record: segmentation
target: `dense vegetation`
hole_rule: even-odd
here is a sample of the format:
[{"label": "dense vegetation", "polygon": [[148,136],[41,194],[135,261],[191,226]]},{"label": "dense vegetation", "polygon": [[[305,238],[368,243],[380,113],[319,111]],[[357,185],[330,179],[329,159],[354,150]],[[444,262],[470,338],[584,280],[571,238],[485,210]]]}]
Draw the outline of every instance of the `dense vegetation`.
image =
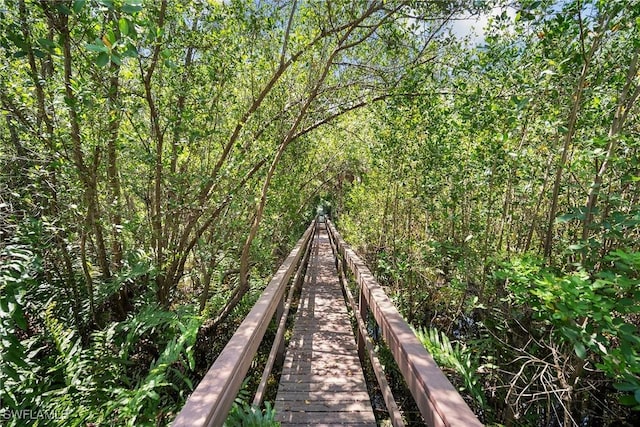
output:
[{"label": "dense vegetation", "polygon": [[[485,423],[526,426],[637,424],[640,405],[640,175],[640,5],[637,0],[487,1],[362,1],[0,0],[0,357],[0,419],[13,426],[27,423],[9,411],[34,410],[30,425],[164,425],[169,422],[321,204],[329,207],[344,236],[363,254],[437,360],[449,370]],[[492,14],[482,42],[475,48],[449,32],[450,20],[482,11]]]}]

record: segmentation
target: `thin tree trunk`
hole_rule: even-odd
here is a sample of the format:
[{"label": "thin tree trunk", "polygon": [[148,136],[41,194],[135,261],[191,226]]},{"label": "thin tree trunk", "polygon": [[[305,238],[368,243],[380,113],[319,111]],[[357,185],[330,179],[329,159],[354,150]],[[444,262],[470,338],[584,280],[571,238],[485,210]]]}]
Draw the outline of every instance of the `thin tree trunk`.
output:
[{"label": "thin tree trunk", "polygon": [[[100,217],[100,210],[98,204],[96,172],[88,168],[84,160],[80,127],[80,120],[76,111],[78,101],[72,87],[71,39],[67,16],[61,12],[58,16],[59,22],[59,30],[63,43],[64,82],[66,99],[69,105],[68,110],[71,132],[73,159],[79,177],[84,187],[84,198],[87,205],[87,214],[86,218],[87,224],[93,231],[96,243],[97,261],[104,277],[108,278],[111,276],[103,230]],[[98,151],[93,161],[99,161]]]},{"label": "thin tree trunk", "polygon": [[610,128],[608,134],[608,144],[605,158],[597,171],[590,188],[586,203],[586,211],[582,231],[582,241],[588,240],[590,226],[593,220],[593,212],[596,206],[603,179],[615,154],[615,150],[617,146],[618,138],[623,128],[629,113],[640,95],[640,85],[638,85],[633,93],[630,93],[631,87],[635,79],[638,72],[638,63],[640,48],[636,48],[627,71],[625,84],[622,91],[619,96]]},{"label": "thin tree trunk", "polygon": [[[557,166],[552,190],[551,205],[548,217],[547,230],[544,243],[544,254],[545,258],[550,259],[553,245],[554,226],[558,208],[558,200],[562,179],[563,171],[567,161],[576,127],[577,119],[582,106],[582,100],[588,74],[590,70],[591,62],[595,53],[599,48],[603,32],[599,31],[595,37],[588,53],[583,51],[583,63],[579,78],[571,99],[571,108],[567,120],[567,130],[564,136],[563,143],[562,154]],[[602,17],[598,27],[600,29],[604,28],[608,18]],[[581,39],[584,43],[584,36],[581,31]],[[582,27],[581,16],[580,23]]]},{"label": "thin tree trunk", "polygon": [[545,169],[545,173],[543,181],[543,185],[537,200],[536,205],[531,216],[531,222],[524,245],[523,252],[527,252],[530,248],[533,237],[534,232],[538,225],[538,218],[541,206],[548,187],[549,179],[551,172],[551,168],[553,157],[551,152],[548,157],[547,164]]},{"label": "thin tree trunk", "polygon": [[[160,125],[160,114],[157,107],[152,88],[152,79],[159,60],[159,56],[162,45],[161,40],[155,40],[151,58],[148,68],[142,74],[145,97],[149,110],[151,134],[151,139],[155,144],[154,150],[153,187],[151,193],[151,219],[152,231],[155,254],[155,262],[158,272],[156,276],[157,295],[159,303],[166,307],[169,303],[169,293],[167,287],[165,271],[165,258],[166,236],[163,229],[163,193],[162,189],[164,176],[163,167],[164,134]],[[158,28],[163,29],[168,0],[162,0],[158,17]],[[142,72],[142,65],[140,61],[140,67]]]},{"label": "thin tree trunk", "polygon": [[118,111],[119,83],[119,73],[120,67],[112,61],[110,69],[110,74],[107,101],[108,126],[107,155],[107,177],[111,202],[110,206],[112,263],[115,270],[120,270],[123,256],[123,245],[121,239],[122,215],[122,194],[118,168],[118,155],[117,144],[121,117]]}]

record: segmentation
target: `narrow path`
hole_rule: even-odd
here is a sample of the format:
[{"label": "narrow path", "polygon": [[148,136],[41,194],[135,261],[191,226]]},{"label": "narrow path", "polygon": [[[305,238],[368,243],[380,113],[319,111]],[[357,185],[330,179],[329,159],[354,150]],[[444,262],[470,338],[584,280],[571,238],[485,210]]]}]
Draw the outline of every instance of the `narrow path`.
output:
[{"label": "narrow path", "polygon": [[357,354],[356,344],[337,274],[327,232],[323,225],[314,239],[310,259],[291,338],[287,351],[275,405],[277,420],[284,426],[346,426],[376,426],[376,423],[361,366]]}]

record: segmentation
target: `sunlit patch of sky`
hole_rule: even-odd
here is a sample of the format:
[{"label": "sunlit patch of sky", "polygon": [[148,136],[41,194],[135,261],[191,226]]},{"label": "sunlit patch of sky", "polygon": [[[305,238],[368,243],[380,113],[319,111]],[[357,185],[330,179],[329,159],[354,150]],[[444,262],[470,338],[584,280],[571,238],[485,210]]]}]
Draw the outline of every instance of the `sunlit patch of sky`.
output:
[{"label": "sunlit patch of sky", "polygon": [[[503,6],[499,7],[495,7],[488,12],[482,13],[476,15],[458,16],[451,20],[448,27],[459,40],[467,39],[470,46],[484,45],[485,35],[485,31],[490,18],[500,16],[505,12],[509,19],[514,20],[518,12],[515,8],[508,6]],[[597,14],[597,10],[593,2],[587,2],[582,7],[582,17],[585,21],[586,28],[591,28],[595,22]],[[552,4],[550,8],[546,10],[546,14],[545,19],[551,19],[558,14],[563,13],[563,10],[569,2],[566,0],[558,0]],[[629,0],[630,2],[636,2],[639,0]]]},{"label": "sunlit patch of sky", "polygon": [[485,36],[485,30],[490,18],[499,16],[505,13],[511,20],[515,18],[517,11],[511,7],[496,7],[488,12],[475,15],[458,16],[450,21],[449,27],[454,35],[461,40],[467,39],[470,46],[475,46],[484,44]]}]

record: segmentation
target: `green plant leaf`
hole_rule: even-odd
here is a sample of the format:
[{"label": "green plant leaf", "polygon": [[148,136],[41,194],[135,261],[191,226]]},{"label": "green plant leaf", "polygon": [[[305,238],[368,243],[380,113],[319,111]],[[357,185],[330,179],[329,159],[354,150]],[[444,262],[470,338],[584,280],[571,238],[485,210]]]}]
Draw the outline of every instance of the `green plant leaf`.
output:
[{"label": "green plant leaf", "polygon": [[110,61],[110,57],[108,53],[103,53],[105,52],[99,54],[95,61],[95,62],[98,66],[102,67],[106,66],[109,62]]},{"label": "green plant leaf", "polygon": [[128,35],[129,31],[129,26],[128,21],[124,18],[120,18],[118,22],[119,29],[121,34],[125,36]]},{"label": "green plant leaf", "polygon": [[72,8],[74,13],[76,13],[76,14],[80,12],[86,3],[86,0],[74,0]]},{"label": "green plant leaf", "polygon": [[97,39],[94,44],[86,44],[85,46],[88,50],[96,52],[100,52],[107,53],[109,52],[109,50],[104,44],[101,40]]},{"label": "green plant leaf", "polygon": [[136,0],[127,0],[125,4],[122,7],[122,11],[128,14],[134,14],[143,10],[143,7],[140,1]]},{"label": "green plant leaf", "polygon": [[576,355],[581,359],[585,359],[586,357],[586,349],[583,343],[579,342],[575,342],[574,345],[574,350]]}]

